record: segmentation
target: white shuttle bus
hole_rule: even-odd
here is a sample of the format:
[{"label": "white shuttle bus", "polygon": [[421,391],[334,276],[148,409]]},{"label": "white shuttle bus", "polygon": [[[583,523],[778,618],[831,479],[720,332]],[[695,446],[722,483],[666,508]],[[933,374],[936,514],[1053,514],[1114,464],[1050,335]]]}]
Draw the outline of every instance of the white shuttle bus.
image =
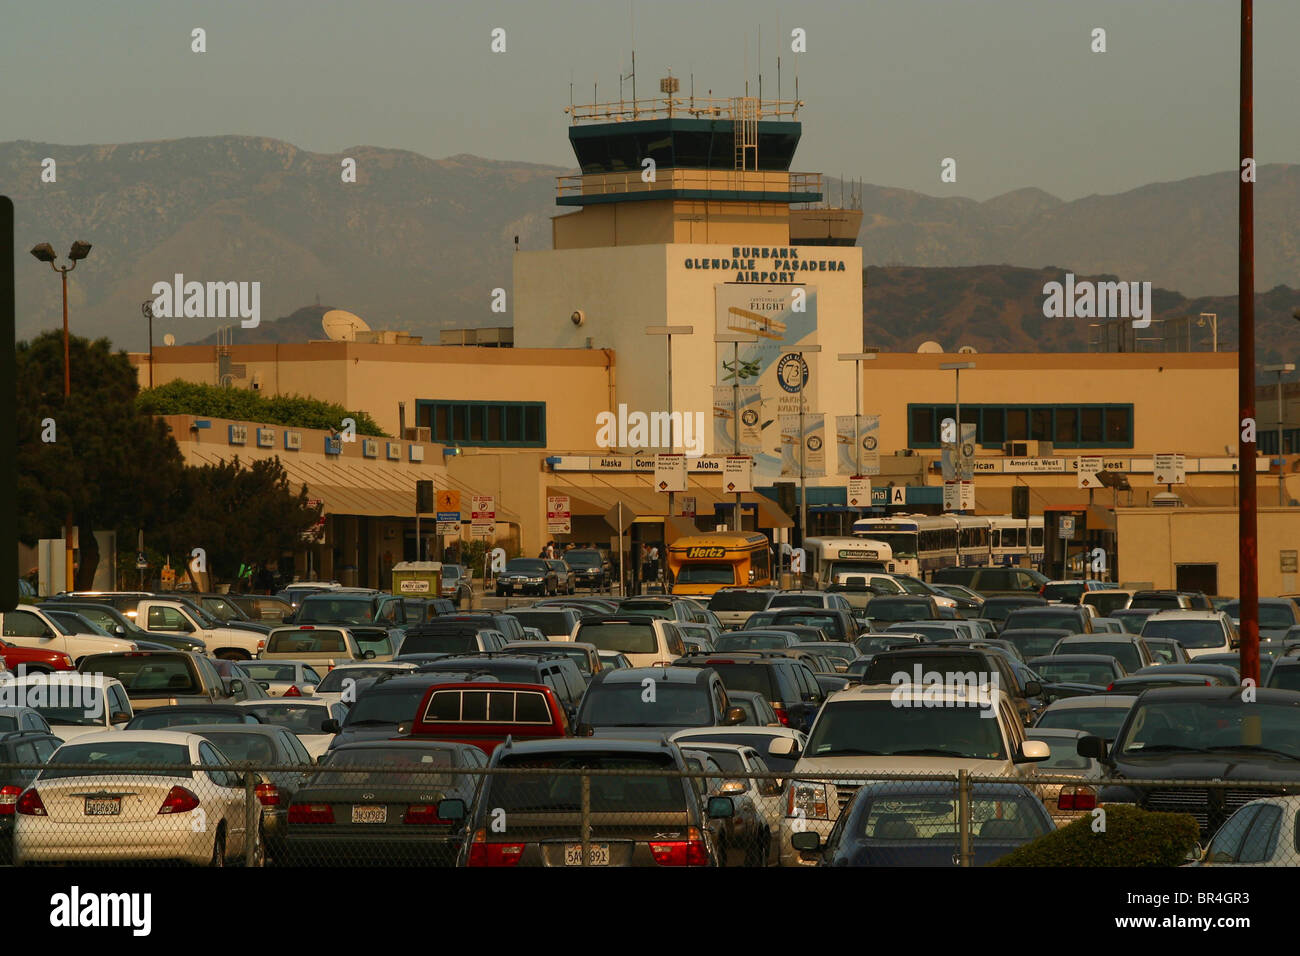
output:
[{"label": "white shuttle bus", "polygon": [[888,573],[897,570],[892,549],[884,542],[856,537],[810,538],[804,542],[808,571],[817,588],[825,589],[828,585],[838,583],[843,584],[848,577],[878,573]]}]

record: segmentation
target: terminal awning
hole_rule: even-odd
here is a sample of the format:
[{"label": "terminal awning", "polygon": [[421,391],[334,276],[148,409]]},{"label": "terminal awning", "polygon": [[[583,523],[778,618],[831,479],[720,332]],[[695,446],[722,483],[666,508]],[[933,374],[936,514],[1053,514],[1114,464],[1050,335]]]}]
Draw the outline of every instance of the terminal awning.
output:
[{"label": "terminal awning", "polygon": [[[592,484],[550,483],[547,489],[547,495],[567,495],[570,499],[571,515],[605,516],[620,500],[636,519],[659,522],[668,516],[668,495],[653,489],[648,482],[633,484],[616,484],[597,478]],[[772,500],[754,492],[741,493],[742,505],[756,506],[759,528],[789,528],[794,522]],[[735,498],[718,489],[691,483],[687,491],[676,494],[679,503],[682,496],[695,496],[698,513],[713,513],[715,505],[731,506]]]}]

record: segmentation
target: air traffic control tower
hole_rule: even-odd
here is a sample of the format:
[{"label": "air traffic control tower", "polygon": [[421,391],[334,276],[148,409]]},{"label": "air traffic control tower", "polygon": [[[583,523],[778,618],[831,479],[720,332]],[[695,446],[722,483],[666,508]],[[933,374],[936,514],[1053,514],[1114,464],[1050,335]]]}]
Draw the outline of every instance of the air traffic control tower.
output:
[{"label": "air traffic control tower", "polygon": [[[706,454],[727,454],[732,448],[714,448],[712,437],[714,386],[739,383],[760,388],[761,450],[755,455],[754,486],[769,486],[780,477],[780,417],[784,414],[824,415],[826,477],[809,477],[808,485],[846,485],[835,469],[835,415],[853,415],[855,368],[836,355],[862,350],[862,256],[855,244],[862,211],[832,207],[824,200],[821,174],[791,171],[802,130],[799,101],[682,96],[675,78],[661,80],[659,98],[569,107],[569,136],[581,173],[558,178],[556,202],[564,210],[552,218],[552,250],[520,251],[514,258],[515,346],[612,349],[616,354],[608,410],[702,412],[706,423]],[[690,326],[693,334],[672,336],[672,396],[667,395],[667,341],[647,327]],[[738,345],[717,336],[749,336],[751,341]]]}]

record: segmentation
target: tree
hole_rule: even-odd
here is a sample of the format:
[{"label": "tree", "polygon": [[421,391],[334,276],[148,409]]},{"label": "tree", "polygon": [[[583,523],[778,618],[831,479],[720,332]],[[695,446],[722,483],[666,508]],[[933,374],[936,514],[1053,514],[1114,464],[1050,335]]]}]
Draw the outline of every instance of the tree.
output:
[{"label": "tree", "polygon": [[302,535],[318,521],[320,510],[309,505],[305,484],[295,493],[290,487],[287,474],[279,458],[256,460],[246,467],[237,456],[231,460],[186,470],[185,478],[192,505],[184,520],[164,530],[162,540],[169,551],[188,557],[196,546],[204,550],[208,569],[214,578],[233,579],[241,566],[278,560],[284,552],[302,547]]},{"label": "tree", "polygon": [[137,375],[124,351],[113,352],[109,341],[70,337],[71,397],[63,397],[63,349],[61,332],[51,330],[17,346],[19,539],[30,545],[43,537],[61,537],[65,515],[70,512],[80,530],[80,565],[75,579],[77,589],[91,588],[100,557],[92,531],[96,528],[115,529],[120,540],[134,540],[137,527],[149,533],[183,512],[187,505],[181,452],[162,421],[136,411]]}]

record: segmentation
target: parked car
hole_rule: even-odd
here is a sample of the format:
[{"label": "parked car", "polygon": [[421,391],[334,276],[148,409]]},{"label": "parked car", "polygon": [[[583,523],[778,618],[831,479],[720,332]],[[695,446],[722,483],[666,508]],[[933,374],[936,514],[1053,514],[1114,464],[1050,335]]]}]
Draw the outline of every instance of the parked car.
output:
[{"label": "parked car", "polygon": [[478,672],[468,675],[454,671],[415,671],[409,672],[384,674],[363,687],[359,684],[356,700],[348,708],[347,714],[337,725],[331,724],[326,730],[334,735],[328,746],[327,753],[352,743],[392,739],[398,736],[402,727],[414,721],[421,702],[430,686],[441,684],[476,682],[491,684],[498,682],[497,676]]},{"label": "parked car", "polygon": [[[167,731],[123,731],[85,735],[58,748],[35,780],[17,799],[13,844],[14,863],[19,866],[35,863],[99,863],[164,859],[217,867],[244,858],[246,840],[258,838],[247,832],[244,783],[227,758],[210,742],[196,734]],[[115,771],[117,765],[155,765],[152,772]],[[102,770],[64,769],[74,764],[95,764]],[[206,769],[193,772],[189,766],[202,764]]]},{"label": "parked car", "polygon": [[[1287,597],[1259,597],[1258,602],[1258,620],[1260,641],[1267,639],[1273,641],[1286,638],[1290,629],[1300,625],[1300,607],[1294,599]],[[1234,599],[1224,604],[1221,610],[1228,615],[1234,627],[1240,627],[1241,606],[1239,600]]]},{"label": "parked car", "polygon": [[519,558],[509,560],[504,570],[497,574],[495,585],[496,597],[510,596],[516,594],[534,594],[540,596],[555,595],[559,593],[559,582],[555,571],[544,558]]},{"label": "parked car", "polygon": [[443,563],[441,571],[441,582],[439,592],[439,597],[450,600],[456,610],[472,603],[473,591],[471,580],[467,569],[464,565],[453,563]]},{"label": "parked car", "polygon": [[1135,592],[1133,590],[1112,588],[1103,590],[1088,591],[1081,595],[1081,603],[1093,606],[1100,615],[1110,617],[1114,611],[1128,609],[1132,597]]},{"label": "parked car", "polygon": [[577,582],[568,565],[565,561],[558,559],[544,559],[547,566],[555,573],[558,593],[572,595],[576,593]]},{"label": "parked car", "polygon": [[408,621],[402,597],[365,591],[338,590],[305,596],[290,622],[295,626],[314,625],[318,627],[331,626],[347,631],[362,651],[374,649],[376,658],[384,659],[401,646]]},{"label": "parked car", "polygon": [[368,633],[369,640],[364,646],[350,628],[341,626],[324,626],[312,624],[294,624],[277,628],[268,635],[265,648],[257,659],[265,661],[300,661],[311,665],[319,672],[327,673],[336,666],[370,660],[382,662],[393,659],[393,647],[387,635],[376,633]]},{"label": "parked car", "polygon": [[1051,682],[1091,686],[1097,694],[1103,691],[1114,680],[1127,676],[1127,671],[1118,659],[1110,655],[1100,654],[1057,654],[1031,658],[1028,663],[1033,670]]},{"label": "parked car", "polygon": [[433,663],[422,667],[420,673],[436,671],[444,675],[463,674],[478,677],[492,677],[500,681],[543,685],[549,688],[561,704],[571,725],[575,722],[579,703],[584,697],[587,685],[576,663],[563,654],[538,655],[499,653],[495,654],[469,654],[444,657]]},{"label": "parked car", "polygon": [[1045,775],[1074,777],[1078,783],[1043,783],[1041,791],[1043,801],[1057,827],[1062,827],[1087,814],[1097,806],[1097,785],[1102,776],[1103,767],[1096,759],[1079,755],[1077,751],[1078,741],[1088,735],[1083,731],[1035,727],[1026,732],[1027,739],[1042,740],[1052,749],[1049,758],[1038,765],[1038,771]]},{"label": "parked car", "polygon": [[232,687],[230,681],[222,677],[211,659],[197,653],[178,651],[134,651],[121,653],[91,655],[82,659],[81,670],[86,675],[103,675],[120,681],[136,712],[151,708],[184,704],[205,704],[233,702],[242,686]]},{"label": "parked car", "polygon": [[1206,610],[1213,610],[1212,604],[1204,594],[1198,591],[1184,591],[1165,589],[1137,590],[1130,600],[1129,608],[1149,608],[1157,610],[1197,609]]},{"label": "parked car", "polygon": [[1218,830],[1201,858],[1193,866],[1295,866],[1300,840],[1297,824],[1300,813],[1300,795],[1268,797],[1252,800],[1237,808]]},{"label": "parked car", "polygon": [[1087,593],[1115,589],[1113,584],[1092,579],[1070,579],[1066,580],[1052,580],[1045,583],[1039,594],[1050,603],[1064,603],[1081,604],[1083,596]]},{"label": "parked car", "polygon": [[577,736],[645,738],[663,736],[680,729],[703,726],[729,726],[739,724],[745,719],[744,711],[729,704],[724,683],[712,669],[670,666],[599,672],[590,683],[579,707],[576,731]]},{"label": "parked car", "polygon": [[673,621],[646,615],[620,614],[587,618],[581,622],[573,639],[591,644],[599,650],[615,650],[625,654],[636,668],[668,664],[686,652],[680,633]]},{"label": "parked car", "polygon": [[[9,866],[12,862],[12,841],[15,818],[14,809],[20,795],[33,782],[39,770],[33,765],[46,763],[63,741],[51,732],[39,714],[29,708],[5,707],[0,709],[0,865]],[[26,764],[30,766],[21,769],[14,764]],[[31,718],[40,722],[38,726]]]},{"label": "parked car", "polygon": [[156,632],[150,633],[138,627],[133,620],[112,604],[89,601],[58,600],[39,605],[41,609],[53,608],[74,611],[101,628],[111,636],[136,643],[138,648],[144,642],[160,643],[178,650],[206,653],[206,642],[189,634]]},{"label": "parked car", "polygon": [[[1026,740],[1022,723],[1005,692],[996,691],[972,695],[958,687],[930,688],[931,705],[899,706],[898,687],[863,685],[831,695],[809,734],[808,743],[786,786],[787,806],[782,825],[782,861],[784,865],[816,865],[821,854],[806,836],[799,838],[804,850],[790,840],[797,833],[814,832],[825,840],[861,783],[845,779],[826,780],[826,774],[861,773],[867,779],[874,773],[953,773],[962,768],[980,775],[1032,775],[1033,763],[1047,759],[1051,751],[1044,742]],[[926,688],[908,685],[923,694]],[[986,711],[995,715],[985,720]]]},{"label": "parked car", "polygon": [[1076,634],[1060,639],[1052,650],[1052,654],[1106,654],[1116,657],[1129,673],[1133,673],[1142,668],[1156,663],[1140,636],[1101,634]]},{"label": "parked car", "polygon": [[302,661],[256,660],[242,663],[242,669],[263,687],[271,697],[290,697],[311,696],[323,678],[309,663]]},{"label": "parked car", "polygon": [[1015,609],[1007,614],[1000,633],[1023,628],[1037,629],[1042,628],[1054,628],[1067,630],[1072,634],[1089,634],[1093,631],[1091,614],[1080,605],[1048,605],[1041,607],[1030,607]]},{"label": "parked car", "polygon": [[6,644],[66,655],[76,663],[84,656],[92,654],[136,650],[134,642],[113,637],[105,637],[97,635],[66,634],[37,607],[29,605],[19,605],[14,610],[0,613],[0,631]]},{"label": "parked car", "polygon": [[33,673],[8,677],[0,685],[7,700],[37,711],[55,735],[64,741],[101,732],[117,732],[133,717],[132,705],[120,681],[110,676],[65,672],[52,674]]},{"label": "parked car", "polygon": [[994,621],[995,625],[1001,630],[1009,614],[1013,611],[1024,608],[1047,606],[1047,601],[1036,594],[1036,588],[1034,594],[1012,595],[996,595],[987,597],[981,611],[982,617]]},{"label": "parked car", "polygon": [[413,661],[391,661],[380,663],[368,662],[338,666],[323,677],[311,696],[315,699],[332,703],[339,702],[349,705],[355,702],[363,681],[372,680],[386,673],[408,673],[415,670],[417,666]]},{"label": "parked car", "polygon": [[725,628],[733,629],[742,627],[752,613],[766,609],[772,597],[781,592],[771,588],[723,587],[711,596],[707,607],[717,616]]},{"label": "parked car", "polygon": [[537,628],[549,640],[573,640],[576,630],[584,617],[576,609],[560,607],[510,608],[503,613],[516,619],[523,625]]},{"label": "parked car", "polygon": [[518,655],[547,656],[562,655],[574,661],[586,681],[602,670],[598,649],[592,644],[574,641],[533,641],[506,644],[502,652]]},{"label": "parked car", "polygon": [[1260,688],[1247,701],[1237,686],[1149,690],[1137,699],[1112,744],[1095,735],[1078,742],[1078,753],[1101,760],[1106,769],[1106,781],[1099,795],[1103,803],[1132,803],[1149,810],[1189,813],[1196,818],[1204,838],[1211,838],[1235,809],[1268,793],[1254,787],[1195,789],[1139,786],[1142,780],[1203,779],[1277,782],[1277,793],[1300,782],[1300,693]]},{"label": "parked car", "polygon": [[609,587],[612,577],[610,565],[598,549],[592,548],[573,548],[563,554],[562,559],[569,568],[575,586],[585,587],[594,590],[604,590]]},{"label": "parked car", "polygon": [[134,716],[122,729],[132,731],[158,731],[203,724],[250,724],[262,722],[257,715],[233,704],[195,704],[155,707]]},{"label": "parked car", "polygon": [[1140,634],[1146,619],[1157,612],[1155,608],[1129,608],[1111,611],[1109,616],[1120,621],[1122,626],[1127,633],[1134,634]]},{"label": "parked car", "polygon": [[284,623],[286,617],[292,615],[294,608],[293,604],[279,597],[269,595],[249,594],[230,594],[229,599],[241,608],[249,619],[275,625]]},{"label": "parked car", "polygon": [[253,713],[261,723],[283,727],[295,735],[312,758],[318,759],[326,752],[333,741],[334,731],[346,717],[349,708],[341,703],[329,703],[308,698],[296,699],[274,699],[242,702],[238,705]]},{"label": "parked car", "polygon": [[[583,842],[582,779],[575,771],[586,769],[687,771],[685,760],[678,745],[660,740],[619,740],[600,738],[513,742],[495,749],[489,766],[493,769],[539,772],[495,773],[486,777],[472,808],[462,800],[448,799],[439,804],[438,815],[445,819],[467,819],[468,838],[461,850],[461,866],[717,866],[718,860],[708,819],[727,819],[735,813],[730,797],[713,797],[703,809],[689,778],[663,775],[625,776],[602,774],[588,776],[589,840]],[[508,822],[504,830],[492,826],[493,815],[503,813]]]},{"label": "parked car", "polygon": [[935,584],[960,584],[973,590],[986,598],[997,596],[1027,594],[1037,596],[1040,589],[1048,580],[1044,575],[1032,569],[995,567],[977,568],[948,567],[936,570],[931,577]]},{"label": "parked car", "polygon": [[938,605],[928,595],[883,595],[873,598],[866,608],[866,619],[875,624],[939,619]]},{"label": "parked car", "polygon": [[49,673],[57,671],[75,671],[76,667],[71,656],[65,652],[56,650],[48,650],[36,647],[26,647],[12,644],[0,639],[0,676],[7,672],[15,674],[38,673]]},{"label": "parked car", "polygon": [[[439,811],[445,800],[471,801],[481,778],[468,771],[481,769],[488,760],[481,750],[471,745],[431,740],[404,739],[347,744],[332,753],[328,762],[304,781],[288,810],[284,854],[288,865],[340,866],[453,865],[464,841],[464,814],[457,820],[445,816]],[[380,767],[393,770],[352,770],[348,769]]]},{"label": "parked car", "polygon": [[773,779],[754,780],[751,774],[770,772],[755,750],[740,745],[682,741],[680,747],[689,767],[700,772],[714,771],[712,776],[692,778],[707,816],[708,801],[717,796],[726,796],[734,802],[734,813],[725,819],[709,821],[713,833],[720,866],[764,867],[778,863],[777,849],[780,815],[776,808],[779,803],[780,789]]},{"label": "parked car", "polygon": [[1073,634],[1068,628],[1026,628],[1000,631],[1000,638],[1014,644],[1026,660],[1050,654],[1060,640]]},{"label": "parked car", "polygon": [[[959,804],[949,783],[937,781],[905,781],[897,782],[869,782],[858,788],[825,839],[816,828],[792,834],[792,848],[802,854],[815,854],[817,865],[849,867],[955,866],[960,860],[960,829]],[[972,785],[970,801],[970,849],[973,866],[988,865],[1013,850],[1053,831],[1056,827],[1041,798],[1022,784],[977,782]]]}]

